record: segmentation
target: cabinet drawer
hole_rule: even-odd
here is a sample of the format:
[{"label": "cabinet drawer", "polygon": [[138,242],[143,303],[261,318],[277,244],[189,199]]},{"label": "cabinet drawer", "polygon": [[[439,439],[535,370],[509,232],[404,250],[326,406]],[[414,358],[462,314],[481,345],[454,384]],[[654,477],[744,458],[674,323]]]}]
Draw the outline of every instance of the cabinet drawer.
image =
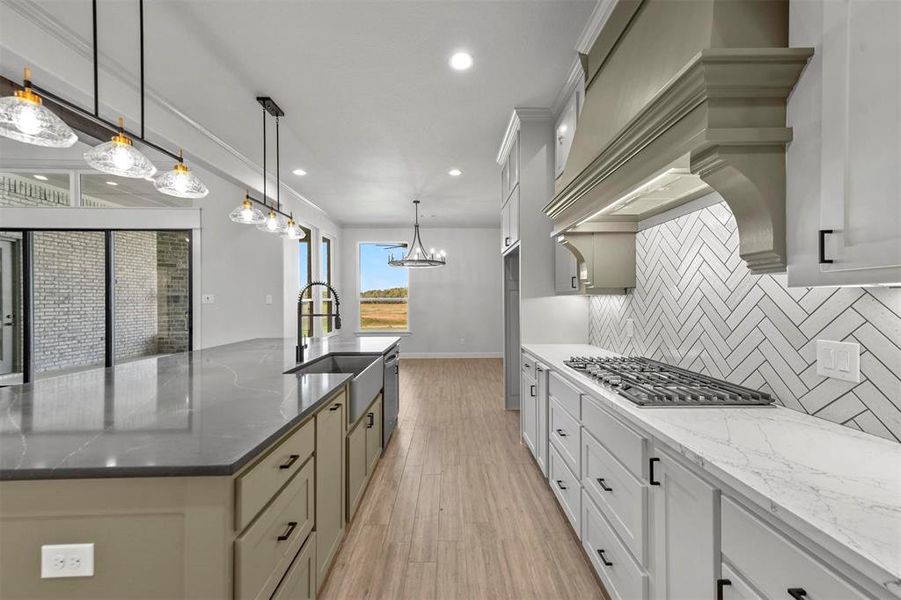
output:
[{"label": "cabinet drawer", "polygon": [[818,600],[863,600],[866,596],[829,567],[823,564],[765,523],[745,510],[732,500],[724,496],[722,500],[722,553],[735,570],[766,597],[779,598],[790,597],[788,589],[803,589],[806,593],[805,597]]},{"label": "cabinet drawer", "polygon": [[646,535],[646,520],[648,496],[648,487],[625,469],[604,447],[586,431],[582,433],[582,485],[588,495],[601,509],[607,519],[621,539],[636,558],[640,564],[645,565],[647,560]]},{"label": "cabinet drawer", "polygon": [[580,507],[581,497],[581,487],[578,479],[570,470],[554,445],[549,446],[549,484],[577,535],[581,533],[580,523],[581,511]]},{"label": "cabinet drawer", "polygon": [[647,451],[647,439],[638,434],[600,407],[596,401],[587,396],[583,396],[582,405],[582,424],[587,431],[604,445],[605,449],[624,465],[634,476],[640,479],[644,478],[643,467],[646,461]]},{"label": "cabinet drawer", "polygon": [[721,563],[721,578],[724,582],[718,585],[722,585],[722,591],[721,600],[765,600],[755,592],[748,582],[745,581],[737,572],[733,571],[730,565],[726,563]]},{"label": "cabinet drawer", "polygon": [[315,532],[313,532],[300,551],[273,595],[271,600],[313,600],[316,594],[315,541]]},{"label": "cabinet drawer", "polygon": [[549,378],[549,393],[550,397],[557,399],[564,408],[578,420],[581,416],[581,392],[552,371]]},{"label": "cabinet drawer", "polygon": [[242,531],[281,488],[299,469],[313,453],[315,445],[315,428],[312,418],[280,443],[270,452],[236,479],[236,531]]},{"label": "cabinet drawer", "polygon": [[269,597],[313,528],[314,522],[314,460],[308,460],[296,475],[259,517],[235,543],[235,581],[236,597],[242,599]]},{"label": "cabinet drawer", "polygon": [[537,361],[530,355],[523,353],[521,360],[521,366],[522,372],[526,374],[534,380],[536,377],[536,367]]},{"label": "cabinet drawer", "polygon": [[568,412],[562,406],[556,398],[551,398],[549,405],[549,439],[556,445],[558,450],[572,471],[578,478],[581,474],[581,445],[580,440],[581,428],[577,420]]},{"label": "cabinet drawer", "polygon": [[585,550],[610,595],[612,600],[646,600],[648,593],[648,576],[629,554],[588,494],[584,494],[582,505],[583,530],[582,541]]}]

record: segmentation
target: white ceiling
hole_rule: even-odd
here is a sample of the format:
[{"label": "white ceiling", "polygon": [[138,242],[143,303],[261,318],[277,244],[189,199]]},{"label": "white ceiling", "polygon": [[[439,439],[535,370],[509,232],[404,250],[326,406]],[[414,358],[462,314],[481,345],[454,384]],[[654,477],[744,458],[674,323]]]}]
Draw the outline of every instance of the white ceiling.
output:
[{"label": "white ceiling", "polygon": [[[261,164],[261,110],[254,99],[257,95],[271,95],[286,112],[281,129],[281,173],[288,184],[345,226],[386,226],[410,223],[413,197],[420,197],[427,224],[446,226],[497,226],[499,219],[499,175],[494,159],[513,106],[550,107],[567,77],[575,56],[574,45],[593,7],[595,0],[517,1],[382,1],[194,0],[189,2],[157,0],[145,3],[146,82],[151,89],[245,155]],[[137,72],[137,0],[104,0],[100,2],[102,52],[129,70]],[[83,0],[36,2],[47,13],[90,41],[90,2]],[[457,49],[472,53],[476,64],[468,72],[452,72],[446,61]],[[90,91],[90,69],[72,68],[72,85]],[[301,179],[290,173],[298,166],[309,173]],[[464,173],[455,179],[446,173],[454,166]],[[153,127],[154,113],[148,109],[148,127]]]}]

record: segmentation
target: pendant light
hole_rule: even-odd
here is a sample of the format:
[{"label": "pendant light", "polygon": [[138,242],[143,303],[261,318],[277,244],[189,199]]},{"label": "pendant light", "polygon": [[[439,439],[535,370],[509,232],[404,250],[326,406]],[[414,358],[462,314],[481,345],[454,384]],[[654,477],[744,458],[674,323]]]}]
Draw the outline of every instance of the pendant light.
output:
[{"label": "pendant light", "polygon": [[270,233],[285,233],[287,228],[287,220],[282,216],[277,213],[274,209],[270,209],[269,214],[265,217],[264,222],[257,225],[257,229]]},{"label": "pendant light", "polygon": [[124,132],[124,119],[119,117],[119,132],[112,137],[111,141],[99,145],[85,152],[84,157],[89,166],[99,171],[128,178],[145,178],[156,174],[156,167],[139,151],[135,148],[131,139]]},{"label": "pendant light", "polygon": [[62,148],[69,148],[79,139],[68,125],[42,104],[42,98],[31,89],[31,69],[25,66],[24,73],[23,89],[14,91],[14,95],[0,98],[0,135],[22,142],[45,147]]},{"label": "pendant light", "polygon": [[259,224],[265,222],[265,215],[257,208],[254,205],[250,198],[245,193],[245,199],[238,207],[229,214],[229,218],[234,222],[244,224]]},{"label": "pendant light", "polygon": [[179,149],[179,161],[174,165],[173,169],[161,175],[154,180],[154,187],[161,193],[176,197],[194,199],[202,198],[208,195],[209,191],[203,182],[192,173],[184,163],[183,158],[183,152]]},{"label": "pendant light", "polygon": [[414,200],[415,214],[415,220],[413,238],[410,244],[409,249],[405,256],[400,259],[395,259],[392,253],[389,257],[388,264],[393,267],[414,268],[427,268],[438,267],[446,265],[446,254],[444,250],[437,251],[433,248],[427,253],[421,241],[418,219],[418,212],[419,200]]},{"label": "pendant light", "polygon": [[300,240],[305,238],[306,234],[304,230],[298,225],[296,223],[293,218],[289,218],[283,235],[284,238],[294,240]]}]

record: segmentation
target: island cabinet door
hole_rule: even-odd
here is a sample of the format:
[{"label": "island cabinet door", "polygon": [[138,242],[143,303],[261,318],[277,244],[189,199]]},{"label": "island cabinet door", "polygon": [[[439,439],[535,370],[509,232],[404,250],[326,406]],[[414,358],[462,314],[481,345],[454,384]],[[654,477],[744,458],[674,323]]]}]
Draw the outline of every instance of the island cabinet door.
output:
[{"label": "island cabinet door", "polygon": [[651,556],[651,598],[663,600],[692,600],[700,598],[715,598],[716,592],[717,566],[720,562],[716,520],[719,492],[664,452],[656,448],[649,459],[648,476],[652,497],[651,542],[653,546]]},{"label": "island cabinet door", "polygon": [[317,542],[317,581],[319,586],[324,580],[344,533],[344,437],[346,417],[346,395],[342,392],[333,399],[316,414],[316,520]]},{"label": "island cabinet door", "polygon": [[316,596],[316,541],[314,532],[294,560],[285,576],[272,596],[272,600],[313,600]]},{"label": "island cabinet door", "polygon": [[347,521],[350,522],[362,497],[367,476],[367,457],[366,444],[367,440],[366,429],[366,418],[360,423],[347,435]]},{"label": "island cabinet door", "polygon": [[366,414],[364,425],[366,441],[366,473],[370,474],[374,468],[381,454],[382,446],[382,434],[381,430],[382,422],[382,400],[380,398],[373,403],[370,409]]}]

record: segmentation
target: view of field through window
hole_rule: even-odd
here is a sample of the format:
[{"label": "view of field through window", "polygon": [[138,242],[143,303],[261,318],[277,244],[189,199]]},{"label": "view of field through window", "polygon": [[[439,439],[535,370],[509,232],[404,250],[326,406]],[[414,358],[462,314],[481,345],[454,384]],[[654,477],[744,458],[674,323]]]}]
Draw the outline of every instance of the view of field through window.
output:
[{"label": "view of field through window", "polygon": [[388,266],[388,257],[391,250],[382,243],[360,243],[360,330],[409,330],[409,289],[407,269]]}]

